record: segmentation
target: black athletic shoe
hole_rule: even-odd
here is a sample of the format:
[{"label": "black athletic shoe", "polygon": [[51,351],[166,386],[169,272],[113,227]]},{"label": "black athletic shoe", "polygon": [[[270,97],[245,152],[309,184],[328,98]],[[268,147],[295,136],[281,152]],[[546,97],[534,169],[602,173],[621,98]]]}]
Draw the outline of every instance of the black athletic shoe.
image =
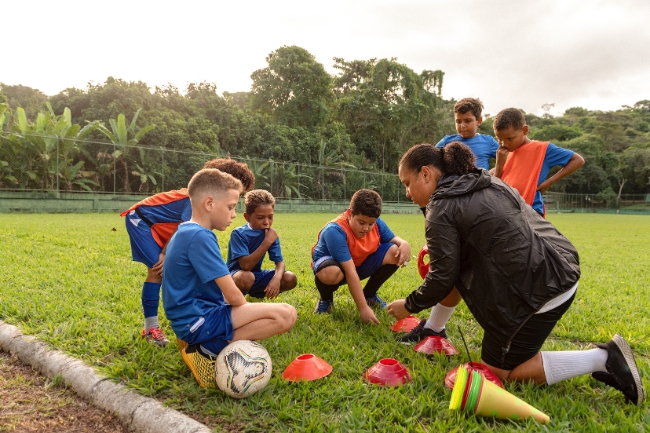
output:
[{"label": "black athletic shoe", "polygon": [[623,393],[627,400],[636,405],[641,405],[645,397],[645,393],[639,372],[631,349],[625,339],[616,333],[609,342],[605,344],[597,344],[598,347],[607,351],[608,355],[606,366],[607,371],[600,371],[591,373],[593,378],[615,388]]},{"label": "black athletic shoe", "polygon": [[415,327],[408,333],[401,338],[401,344],[407,344],[416,343],[422,340],[427,337],[432,336],[439,336],[447,338],[446,331],[444,328],[441,332],[436,332],[431,329],[423,327],[427,321],[426,319],[422,319],[419,324]]}]

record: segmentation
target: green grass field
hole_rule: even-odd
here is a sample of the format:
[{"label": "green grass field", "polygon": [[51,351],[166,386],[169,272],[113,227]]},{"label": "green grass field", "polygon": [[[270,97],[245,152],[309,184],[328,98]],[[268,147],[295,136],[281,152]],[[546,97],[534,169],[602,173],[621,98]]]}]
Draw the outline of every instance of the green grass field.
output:
[{"label": "green grass field", "polygon": [[[298,274],[299,286],[279,299],[298,308],[298,321],[290,333],[262,341],[273,359],[274,371],[270,384],[261,392],[245,400],[230,399],[219,391],[200,388],[181,359],[175,342],[162,349],[145,343],[139,335],[142,325],[140,293],[146,271],[144,265],[131,261],[129,242],[122,217],[102,214],[66,215],[0,214],[0,318],[99,369],[103,373],[218,430],[259,431],[463,431],[647,431],[650,425],[650,405],[636,406],[626,403],[621,393],[584,376],[549,387],[509,384],[506,389],[551,416],[551,424],[543,428],[534,422],[501,422],[448,411],[450,392],[442,385],[446,372],[467,360],[465,354],[451,358],[425,356],[395,342],[396,334],[389,329],[394,320],[384,312],[377,313],[382,325],[362,325],[346,286],[337,292],[333,315],[313,315],[317,295],[309,263],[310,251],[318,231],[334,214],[277,214],[274,227],[279,231],[287,268]],[[582,276],[575,303],[556,327],[543,349],[547,350],[575,350],[590,347],[592,342],[607,342],[615,332],[623,335],[634,349],[646,389],[650,389],[650,216],[561,214],[548,217],[576,246],[581,256]],[[365,370],[382,358],[393,356],[409,368],[414,382],[398,388],[383,388],[367,384],[361,379]],[[287,383],[280,377],[283,370],[297,355],[313,352],[335,367],[327,378],[307,383]],[[479,360],[482,331],[462,303],[447,326],[450,339],[464,354],[458,328],[462,329],[474,360]],[[385,219],[394,232],[410,242],[415,256],[424,242],[423,219],[420,215],[385,215]],[[421,283],[413,260],[410,266],[399,271],[379,292],[386,301],[404,297]],[[225,255],[229,232],[217,233]],[[173,337],[169,323],[162,319],[163,330]],[[244,222],[240,215],[231,227]]]}]

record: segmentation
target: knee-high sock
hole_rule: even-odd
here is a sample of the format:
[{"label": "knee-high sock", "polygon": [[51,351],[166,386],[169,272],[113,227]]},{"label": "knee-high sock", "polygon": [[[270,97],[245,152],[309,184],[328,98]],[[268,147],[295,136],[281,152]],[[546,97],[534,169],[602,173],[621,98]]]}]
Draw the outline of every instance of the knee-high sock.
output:
[{"label": "knee-high sock", "polygon": [[315,283],[316,287],[320,294],[320,299],[323,300],[329,301],[333,300],[333,296],[334,292],[338,289],[339,285],[337,284],[330,285],[326,284],[319,280],[317,276],[315,276]]},{"label": "knee-high sock", "polygon": [[436,332],[442,332],[445,328],[448,321],[452,315],[456,307],[447,307],[442,305],[439,303],[432,308],[429,318],[425,324],[425,328],[431,329]]},{"label": "knee-high sock", "polygon": [[376,295],[377,292],[383,283],[389,279],[397,270],[399,266],[392,264],[387,264],[381,266],[368,280],[363,290],[364,295],[366,298],[370,298]]},{"label": "knee-high sock", "polygon": [[579,351],[571,351],[541,352],[544,370],[547,384],[551,385],[564,380],[598,371],[606,371],[606,363],[608,356],[607,350],[596,348],[594,349]]},{"label": "knee-high sock", "polygon": [[[159,304],[161,283],[146,282],[143,284],[142,295],[142,303],[144,314],[145,320],[152,317],[156,318],[157,323],[157,317]],[[145,323],[145,327],[148,329],[152,327],[158,327],[156,326],[149,326],[148,327],[149,323]]]}]

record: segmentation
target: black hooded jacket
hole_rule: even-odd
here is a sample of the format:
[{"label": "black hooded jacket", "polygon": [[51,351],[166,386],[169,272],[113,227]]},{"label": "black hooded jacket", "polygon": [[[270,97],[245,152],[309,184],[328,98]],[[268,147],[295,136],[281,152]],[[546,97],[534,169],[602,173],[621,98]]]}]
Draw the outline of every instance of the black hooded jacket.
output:
[{"label": "black hooded jacket", "polygon": [[525,203],[518,192],[484,170],[479,169],[466,175],[443,175],[425,210],[427,243],[430,260],[430,269],[421,286],[407,297],[405,307],[409,312],[414,313],[433,306],[446,297],[455,286],[468,307],[483,329],[501,340],[505,347],[523,324],[548,301],[573,287],[578,282],[580,274],[578,253],[573,245],[551,224]]}]

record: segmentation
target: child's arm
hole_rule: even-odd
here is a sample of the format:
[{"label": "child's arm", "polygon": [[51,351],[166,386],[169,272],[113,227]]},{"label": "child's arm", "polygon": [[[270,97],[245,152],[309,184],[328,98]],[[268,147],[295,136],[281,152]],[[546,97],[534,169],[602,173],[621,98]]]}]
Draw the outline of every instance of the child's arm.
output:
[{"label": "child's arm", "polygon": [[537,189],[539,191],[543,194],[556,182],[561,179],[571,174],[584,165],[584,160],[578,153],[574,153],[571,157],[567,164],[555,174],[541,183],[539,185]]},{"label": "child's arm", "polygon": [[215,281],[222,293],[226,301],[233,307],[241,306],[247,303],[242,293],[233,280],[231,274],[227,274],[223,276],[215,279]]},{"label": "child's arm", "polygon": [[397,236],[396,236],[389,242],[396,244],[398,248],[396,252],[395,257],[399,257],[398,261],[397,266],[405,266],[408,262],[411,256],[411,249],[410,244],[406,241]]},{"label": "child's arm", "polygon": [[275,274],[264,290],[267,298],[274,298],[278,296],[280,292],[281,285],[281,281],[285,270],[285,265],[284,261],[280,261],[275,263]]},{"label": "child's arm", "polygon": [[500,146],[496,152],[496,160],[495,167],[490,170],[490,174],[498,178],[501,178],[504,166],[508,156],[509,152],[506,147]]},{"label": "child's arm", "polygon": [[278,237],[276,230],[272,228],[266,229],[265,238],[257,249],[247,256],[240,257],[238,260],[240,266],[243,271],[250,271],[260,260],[268,250]]},{"label": "child's arm", "polygon": [[346,281],[350,292],[358,309],[363,322],[369,322],[378,324],[380,323],[373,311],[368,305],[365,299],[362,286],[356,270],[356,268],[352,259],[345,262],[339,262],[344,272]]}]

